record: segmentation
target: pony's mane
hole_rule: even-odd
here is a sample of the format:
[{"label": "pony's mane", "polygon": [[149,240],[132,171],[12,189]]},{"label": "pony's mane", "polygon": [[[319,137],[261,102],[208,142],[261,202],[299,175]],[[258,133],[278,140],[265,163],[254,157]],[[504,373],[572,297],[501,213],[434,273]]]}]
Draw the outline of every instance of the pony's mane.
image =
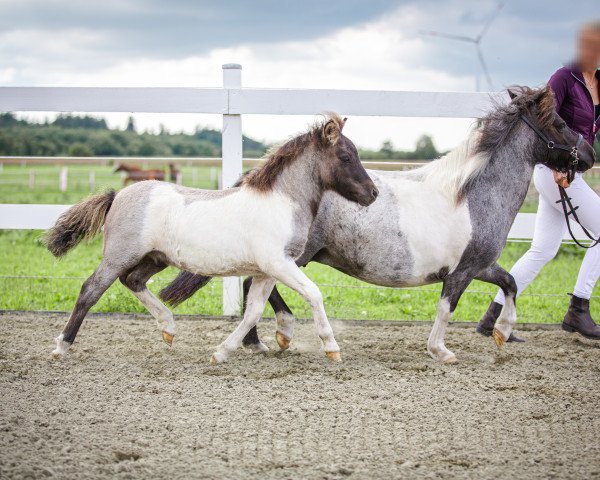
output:
[{"label": "pony's mane", "polygon": [[282,145],[273,147],[269,150],[264,158],[266,162],[261,166],[252,170],[242,177],[238,183],[241,186],[247,186],[263,192],[271,190],[282,171],[301,155],[302,152],[309,147],[313,147],[320,150],[327,148],[322,132],[325,125],[330,121],[334,122],[338,125],[340,132],[343,127],[344,121],[337,113],[329,112],[323,115],[323,119],[315,124],[305,133],[292,138]]},{"label": "pony's mane", "polygon": [[456,148],[438,160],[433,161],[425,166],[405,173],[406,177],[421,181],[433,185],[458,204],[465,196],[471,183],[489,163],[497,149],[506,141],[512,130],[521,120],[520,115],[526,115],[533,119],[539,128],[547,132],[554,132],[554,113],[555,101],[551,88],[547,86],[540,89],[532,89],[528,87],[514,87],[510,89],[512,101],[507,104],[496,103],[494,109],[487,115],[480,120],[480,126],[472,131],[467,138]]},{"label": "pony's mane", "polygon": [[461,144],[439,159],[430,162],[424,166],[404,173],[404,176],[431,185],[445,194],[453,201],[458,204],[464,198],[468,184],[474,178],[487,166],[490,156],[482,152],[477,152],[481,134],[480,129],[474,129]]},{"label": "pony's mane", "polygon": [[554,120],[555,100],[553,92],[549,86],[538,89],[534,89],[523,86],[516,86],[509,89],[510,93],[515,96],[509,104],[496,103],[494,109],[487,115],[481,119],[481,138],[477,151],[491,154],[506,141],[512,130],[520,121],[520,115],[525,115],[532,119],[540,129],[551,134],[555,133]]}]

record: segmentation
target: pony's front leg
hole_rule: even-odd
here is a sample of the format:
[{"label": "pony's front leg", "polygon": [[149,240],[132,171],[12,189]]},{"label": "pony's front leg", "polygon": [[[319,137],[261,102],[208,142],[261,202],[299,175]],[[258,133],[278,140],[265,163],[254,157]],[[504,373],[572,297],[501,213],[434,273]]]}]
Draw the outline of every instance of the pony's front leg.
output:
[{"label": "pony's front leg", "polygon": [[443,363],[452,364],[458,362],[455,354],[446,348],[444,341],[446,329],[460,297],[470,282],[472,278],[461,276],[456,278],[448,277],[444,282],[441,297],[438,303],[437,314],[432,330],[428,339],[427,348],[429,354],[435,359]]},{"label": "pony's front leg", "polygon": [[509,273],[496,263],[482,271],[476,278],[483,281],[497,285],[502,289],[505,297],[505,303],[498,318],[495,323],[493,333],[493,337],[498,348],[501,348],[509,338],[516,323],[517,318],[516,311],[516,304],[517,286],[515,281],[511,274]]},{"label": "pony's front leg", "polygon": [[315,326],[317,333],[321,340],[323,348],[328,358],[334,361],[341,361],[340,349],[334,337],[332,328],[325,312],[322,295],[319,289],[300,269],[295,263],[290,261],[284,264],[273,273],[277,279],[302,295],[305,300],[309,303],[313,311]]},{"label": "pony's front leg", "polygon": [[216,351],[211,358],[211,363],[221,363],[227,360],[230,353],[237,349],[241,345],[244,338],[251,328],[256,326],[264,309],[267,300],[276,281],[273,277],[254,277],[248,293],[248,298],[243,318],[234,331],[228,337],[225,341],[218,346]]}]

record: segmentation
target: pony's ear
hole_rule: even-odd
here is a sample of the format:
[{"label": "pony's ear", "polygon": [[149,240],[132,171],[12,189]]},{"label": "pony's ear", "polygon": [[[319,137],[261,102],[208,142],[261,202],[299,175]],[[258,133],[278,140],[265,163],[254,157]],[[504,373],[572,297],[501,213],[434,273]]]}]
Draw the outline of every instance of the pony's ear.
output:
[{"label": "pony's ear", "polygon": [[333,146],[336,145],[341,135],[341,130],[340,125],[333,119],[329,119],[322,128],[322,137],[325,142]]},{"label": "pony's ear", "polygon": [[342,121],[342,125],[341,129],[343,129],[347,120],[348,120],[348,117],[344,117]]}]

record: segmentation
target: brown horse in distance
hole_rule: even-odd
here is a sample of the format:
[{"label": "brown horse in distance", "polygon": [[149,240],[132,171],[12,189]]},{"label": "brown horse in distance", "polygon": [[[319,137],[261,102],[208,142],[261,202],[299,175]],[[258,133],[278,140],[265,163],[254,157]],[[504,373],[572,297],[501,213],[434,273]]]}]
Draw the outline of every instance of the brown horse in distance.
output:
[{"label": "brown horse in distance", "polygon": [[[156,180],[165,181],[165,172],[161,169],[155,169],[145,170],[135,166],[120,163],[114,171],[116,173],[121,171],[126,172],[126,176],[123,181],[124,186],[126,186],[131,182],[136,182],[144,180]],[[171,163],[169,166],[170,180],[174,182],[176,181],[179,170],[176,169],[175,165]]]}]

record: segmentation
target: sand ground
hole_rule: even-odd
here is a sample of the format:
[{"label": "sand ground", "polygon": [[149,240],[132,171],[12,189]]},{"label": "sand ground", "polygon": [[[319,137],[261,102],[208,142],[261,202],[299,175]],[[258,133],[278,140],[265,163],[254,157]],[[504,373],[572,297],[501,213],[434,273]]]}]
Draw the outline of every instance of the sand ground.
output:
[{"label": "sand ground", "polygon": [[274,322],[266,321],[258,328],[272,352],[256,355],[241,349],[225,365],[213,366],[207,362],[214,348],[235,326],[225,319],[178,318],[178,331],[172,349],[162,342],[151,317],[128,315],[91,315],[84,324],[70,355],[61,361],[52,360],[53,339],[65,323],[66,314],[0,312],[4,333],[0,348],[0,477],[5,478],[112,478],[135,479],[172,478],[431,478],[587,478],[600,477],[600,344],[552,328],[525,331],[526,344],[510,344],[500,353],[491,340],[476,335],[471,328],[450,326],[446,343],[457,355],[460,363],[453,366],[438,365],[426,355],[425,345],[430,325],[334,322],[334,328],[344,359],[341,364],[330,363],[322,354],[311,323],[298,323],[293,349],[283,354],[275,353]]}]

